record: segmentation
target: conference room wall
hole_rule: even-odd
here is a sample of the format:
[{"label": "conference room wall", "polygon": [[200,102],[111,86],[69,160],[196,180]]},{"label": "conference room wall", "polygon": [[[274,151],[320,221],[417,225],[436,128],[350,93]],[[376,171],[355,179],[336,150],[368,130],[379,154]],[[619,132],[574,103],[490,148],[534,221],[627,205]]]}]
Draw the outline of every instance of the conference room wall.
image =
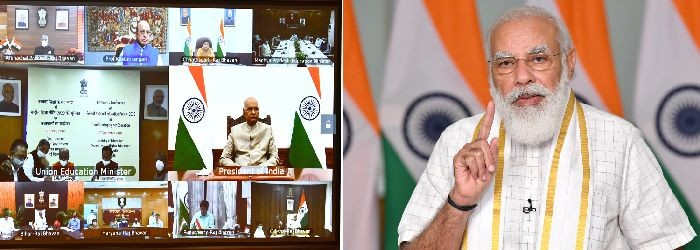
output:
[{"label": "conference room wall", "polygon": [[[84,27],[78,27],[77,12],[77,6],[50,6],[36,5],[32,6],[26,5],[9,5],[7,8],[7,34],[9,38],[13,37],[22,43],[22,49],[16,54],[25,55],[33,55],[35,47],[41,46],[40,40],[42,35],[47,35],[49,38],[49,45],[55,49],[55,53],[59,55],[63,55],[71,48],[78,48],[79,42],[83,37],[78,36]],[[28,30],[15,30],[15,8],[25,9],[29,9],[28,26]],[[55,30],[56,24],[56,9],[69,9],[69,31]],[[47,25],[43,28],[38,27],[37,11],[41,8],[47,9]]]},{"label": "conference room wall", "polygon": [[[168,67],[154,67],[152,68],[145,68],[140,73],[140,81],[141,83],[139,117],[141,123],[140,128],[140,143],[139,152],[140,156],[139,165],[139,179],[142,181],[151,181],[156,174],[155,163],[155,153],[160,152],[167,156],[168,124],[168,120],[148,120],[144,119],[144,107],[149,104],[144,102],[145,98],[146,85],[168,85]],[[173,168],[170,166],[166,166],[166,170]],[[163,108],[169,109],[168,106]],[[166,95],[166,99],[170,98]]]},{"label": "conference room wall", "polygon": [[15,195],[15,183],[13,182],[0,182],[0,194],[0,214],[2,211],[2,209],[7,208],[15,212],[17,208],[16,204]]},{"label": "conference room wall", "polygon": [[122,197],[131,198],[141,198],[141,211],[142,215],[140,219],[142,226],[147,226],[148,221],[151,211],[155,211],[161,218],[165,227],[168,225],[168,206],[167,196],[162,193],[169,191],[165,188],[161,189],[162,188],[130,188],[126,189],[96,188],[89,188],[85,190],[84,200],[86,204],[97,204],[98,208],[98,222],[102,222],[102,198],[117,198],[116,192],[126,192],[127,194]]},{"label": "conference room wall", "polygon": [[[10,149],[12,142],[16,139],[23,139],[25,134],[24,130],[23,121],[26,117],[27,95],[27,68],[0,67],[0,79],[12,79],[21,81],[21,99],[22,103],[21,108],[21,116],[0,116],[0,140],[0,153],[9,154]],[[30,151],[34,147],[31,145],[39,142],[28,142]]]}]

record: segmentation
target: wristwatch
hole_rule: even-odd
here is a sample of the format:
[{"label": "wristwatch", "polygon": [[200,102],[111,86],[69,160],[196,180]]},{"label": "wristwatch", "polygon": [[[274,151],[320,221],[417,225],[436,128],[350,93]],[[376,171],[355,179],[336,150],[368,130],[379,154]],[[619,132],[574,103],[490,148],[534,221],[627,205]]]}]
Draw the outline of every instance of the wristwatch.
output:
[{"label": "wristwatch", "polygon": [[448,194],[447,199],[448,204],[457,209],[461,211],[469,211],[473,209],[478,206],[477,204],[462,206],[457,204],[453,201],[449,195]]}]

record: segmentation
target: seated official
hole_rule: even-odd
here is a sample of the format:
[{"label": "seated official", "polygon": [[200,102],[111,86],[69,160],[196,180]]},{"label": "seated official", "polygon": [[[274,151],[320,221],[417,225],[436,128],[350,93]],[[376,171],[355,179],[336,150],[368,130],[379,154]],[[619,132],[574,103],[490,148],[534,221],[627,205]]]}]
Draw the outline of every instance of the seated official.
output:
[{"label": "seated official", "polygon": [[48,45],[48,36],[46,35],[42,35],[41,38],[41,46],[35,48],[34,55],[55,55],[55,49],[52,47]]},{"label": "seated official", "polygon": [[44,209],[36,209],[35,212],[35,218],[34,222],[33,227],[35,230],[43,230],[47,228],[48,226],[45,215],[46,214],[46,210]]},{"label": "seated official", "polygon": [[249,97],[244,102],[243,115],[246,122],[233,126],[227,140],[226,145],[223,150],[219,163],[222,166],[276,166],[279,161],[278,150],[275,144],[273,132],[271,126],[258,121],[259,113],[258,101],[254,97]]},{"label": "seated official", "polygon": [[147,226],[150,227],[158,228],[162,228],[164,227],[164,223],[163,222],[160,218],[160,214],[155,214],[155,219]]},{"label": "seated official", "polygon": [[68,149],[64,147],[59,150],[59,161],[53,164],[52,167],[60,176],[62,174],[60,173],[65,173],[69,171],[74,173],[71,176],[74,181],[76,177],[74,172],[75,168],[74,163],[69,161],[70,155],[69,156],[69,151]]},{"label": "seated official", "polygon": [[165,162],[167,161],[164,153],[160,152],[156,153],[155,157],[156,163],[155,161],[156,174],[153,179],[153,181],[166,181],[168,172],[165,168]]},{"label": "seated official", "polygon": [[96,175],[93,177],[93,181],[102,176],[114,176],[119,168],[118,163],[113,161],[112,162],[113,151],[110,146],[104,146],[102,149],[102,160],[98,162],[95,167],[96,171]]},{"label": "seated official", "polygon": [[92,218],[91,223],[88,228],[91,229],[97,229],[99,228],[97,219],[93,219]]},{"label": "seated official", "polygon": [[78,217],[77,212],[73,212],[72,217],[69,221],[67,227],[73,230],[79,231],[80,229],[80,225],[81,223],[79,218]]},{"label": "seated official", "polygon": [[132,227],[141,227],[141,225],[138,218],[135,218],[135,221],[132,223]]},{"label": "seated official", "polygon": [[210,45],[210,42],[207,40],[202,43],[202,47],[198,49],[197,48],[196,55],[197,59],[201,62],[213,62],[215,57],[215,54],[213,50]]},{"label": "seated official", "polygon": [[15,230],[14,219],[13,217],[10,217],[10,213],[9,209],[5,208],[4,210],[3,208],[3,218],[0,218],[0,234],[10,234]]},{"label": "seated official", "polygon": [[28,145],[24,140],[20,139],[16,139],[12,144],[10,148],[10,155],[6,157],[2,157],[0,160],[0,181],[5,182],[30,181],[27,176],[32,174],[32,170],[33,164],[27,164],[27,151]]},{"label": "seated official", "polygon": [[215,219],[213,215],[208,212],[209,202],[203,199],[200,203],[200,211],[194,214],[191,220],[189,227],[191,229],[215,229]]}]

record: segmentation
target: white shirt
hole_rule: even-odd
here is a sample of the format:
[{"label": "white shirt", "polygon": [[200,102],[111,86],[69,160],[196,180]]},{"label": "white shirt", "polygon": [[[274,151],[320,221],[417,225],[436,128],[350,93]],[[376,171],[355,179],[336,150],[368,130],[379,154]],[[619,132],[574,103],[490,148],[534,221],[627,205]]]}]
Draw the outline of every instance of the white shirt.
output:
[{"label": "white shirt", "polygon": [[[686,216],[664,178],[658,162],[644,141],[639,130],[625,120],[583,104],[588,129],[590,153],[592,190],[590,197],[592,204],[590,218],[587,249],[628,249],[650,248],[673,249],[688,243],[695,235]],[[466,142],[470,141],[477,124],[483,113],[457,122],[446,129],[436,144],[434,150],[405,210],[398,228],[400,242],[414,240],[431,222],[438,211],[446,202],[446,198],[454,185],[452,158]],[[506,196],[502,232],[504,249],[538,249],[537,241],[539,234],[536,222],[542,208],[536,206],[537,212],[524,215],[521,208],[528,205],[526,199],[531,198],[535,207],[545,195],[541,171],[549,171],[530,166],[544,164],[541,159],[547,159],[546,150],[539,150],[535,147],[525,147],[514,145],[511,149],[514,168],[522,168],[513,175],[503,177],[503,192]]]},{"label": "white shirt", "polygon": [[164,227],[163,221],[159,219],[154,219],[152,223],[149,223],[148,227],[153,227],[160,228]]},{"label": "white shirt", "polygon": [[0,219],[0,234],[10,234],[15,228],[14,223],[14,219],[11,217],[6,217],[8,218],[3,217],[1,218]]},{"label": "white shirt", "polygon": [[43,209],[41,210],[36,209],[35,212],[34,228],[39,230],[47,228],[46,214],[46,210]]}]

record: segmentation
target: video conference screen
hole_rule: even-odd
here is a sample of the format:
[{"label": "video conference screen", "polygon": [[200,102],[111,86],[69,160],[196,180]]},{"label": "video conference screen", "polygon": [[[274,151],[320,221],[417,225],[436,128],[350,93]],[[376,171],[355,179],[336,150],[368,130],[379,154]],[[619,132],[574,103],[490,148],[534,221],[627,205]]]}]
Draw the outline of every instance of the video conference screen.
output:
[{"label": "video conference screen", "polygon": [[169,244],[179,246],[217,244],[289,245],[318,243],[333,246],[339,243],[340,167],[338,116],[340,110],[339,31],[340,1],[306,2],[300,6],[273,2],[257,5],[232,1],[190,5],[171,2],[121,5],[117,2],[100,1],[94,3],[10,1],[0,4],[0,179],[0,246],[50,244],[78,245],[100,243]]}]

